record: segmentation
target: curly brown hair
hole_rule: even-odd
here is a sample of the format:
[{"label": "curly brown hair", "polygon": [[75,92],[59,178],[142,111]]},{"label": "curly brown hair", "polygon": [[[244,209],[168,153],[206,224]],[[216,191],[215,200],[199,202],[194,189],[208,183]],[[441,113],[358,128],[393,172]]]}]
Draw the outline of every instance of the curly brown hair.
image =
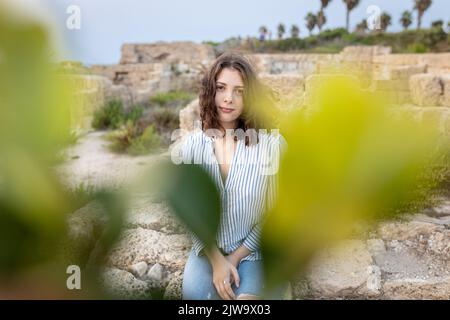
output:
[{"label": "curly brown hair", "polygon": [[[225,130],[221,125],[219,121],[219,116],[215,102],[216,88],[216,81],[221,71],[225,68],[230,68],[239,72],[244,83],[244,93],[243,98],[244,108],[242,113],[237,122],[237,129],[241,129],[245,132],[249,129],[254,129],[257,131],[260,129],[272,129],[275,123],[274,118],[274,103],[277,99],[273,91],[260,81],[250,60],[242,54],[235,52],[225,52],[218,57],[214,62],[203,78],[201,84],[199,97],[200,115],[202,126],[202,130],[213,129]],[[246,146],[249,142],[248,136],[246,136]]]}]

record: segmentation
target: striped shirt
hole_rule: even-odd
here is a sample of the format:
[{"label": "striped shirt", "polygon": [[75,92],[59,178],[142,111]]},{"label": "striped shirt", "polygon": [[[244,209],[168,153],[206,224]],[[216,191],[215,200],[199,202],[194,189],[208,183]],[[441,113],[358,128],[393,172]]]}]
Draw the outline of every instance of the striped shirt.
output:
[{"label": "striped shirt", "polygon": [[[242,260],[258,260],[262,258],[259,246],[264,213],[274,205],[277,192],[277,174],[280,154],[284,153],[287,147],[285,139],[279,134],[275,134],[259,131],[258,136],[258,144],[247,146],[242,138],[238,140],[229,168],[228,174],[224,183],[221,174],[219,164],[214,152],[214,139],[201,130],[197,129],[185,137],[181,144],[181,159],[184,164],[199,164],[208,174],[216,185],[220,193],[221,203],[221,213],[220,222],[216,238],[216,246],[225,254],[229,254],[243,245],[252,252]],[[193,243],[193,250],[197,256],[201,254],[205,245],[191,232]]]}]

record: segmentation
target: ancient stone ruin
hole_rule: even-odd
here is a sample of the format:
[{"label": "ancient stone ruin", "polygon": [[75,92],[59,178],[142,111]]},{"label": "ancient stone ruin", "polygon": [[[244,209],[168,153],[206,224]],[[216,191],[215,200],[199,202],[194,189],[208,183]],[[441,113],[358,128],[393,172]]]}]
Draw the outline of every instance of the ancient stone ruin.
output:
[{"label": "ancient stone ruin", "polygon": [[93,65],[90,71],[94,74],[104,76],[106,85],[105,94],[109,99],[118,98],[124,100],[127,105],[133,104],[146,103],[151,96],[158,92],[166,92],[172,90],[194,90],[202,73],[215,57],[212,48],[206,45],[189,42],[178,42],[174,43],[136,44],[123,44],[120,64],[106,66],[102,65]]},{"label": "ancient stone ruin", "polygon": [[[434,54],[390,54],[390,48],[375,46],[357,46],[345,48],[340,54],[255,54],[250,56],[258,70],[263,81],[277,91],[282,98],[279,104],[280,109],[292,107],[305,107],[309,105],[310,88],[322,78],[336,74],[352,76],[358,79],[362,89],[379,92],[389,97],[389,101],[396,111],[411,114],[418,122],[429,121],[443,133],[449,133],[450,123],[449,79],[450,71],[450,53]],[[198,102],[196,107],[190,105],[180,112],[181,129],[192,130],[192,122],[198,120]]]},{"label": "ancient stone ruin", "polygon": [[[448,131],[448,108],[450,104],[450,64],[450,53],[428,54],[390,54],[390,48],[375,46],[346,47],[340,54],[255,54],[249,55],[264,81],[279,93],[282,98],[278,107],[302,106],[307,104],[309,82],[312,78],[330,74],[342,73],[357,77],[364,89],[383,92],[389,97],[392,104],[411,114],[419,121],[426,119],[433,121],[444,131]],[[107,100],[120,99],[126,107],[141,103],[145,104],[153,94],[175,90],[185,90],[196,91],[202,74],[215,57],[213,49],[206,45],[187,42],[170,43],[140,44],[123,44],[121,62],[115,65],[95,65],[90,68],[91,75],[73,76],[80,89],[77,95],[82,105],[77,104],[73,114],[83,118],[75,126],[82,131],[88,129],[89,116]],[[198,110],[192,105],[180,113],[181,129],[191,130],[193,121],[198,120]]]}]

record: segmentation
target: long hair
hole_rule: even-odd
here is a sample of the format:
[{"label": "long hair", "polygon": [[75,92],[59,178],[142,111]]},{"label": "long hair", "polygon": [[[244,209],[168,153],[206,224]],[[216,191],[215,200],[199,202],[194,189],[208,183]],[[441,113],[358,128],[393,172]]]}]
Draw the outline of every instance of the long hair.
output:
[{"label": "long hair", "polygon": [[[219,116],[215,102],[216,88],[216,81],[221,71],[225,68],[230,68],[239,72],[244,83],[243,106],[243,111],[238,120],[236,129],[240,129],[245,132],[249,129],[253,129],[257,131],[261,129],[271,130],[275,122],[275,103],[276,97],[272,90],[260,81],[250,60],[240,53],[232,52],[225,52],[218,57],[202,79],[199,97],[200,115],[203,131],[209,129],[217,129],[224,130],[219,121]],[[248,136],[246,136],[246,145],[249,144]]]}]

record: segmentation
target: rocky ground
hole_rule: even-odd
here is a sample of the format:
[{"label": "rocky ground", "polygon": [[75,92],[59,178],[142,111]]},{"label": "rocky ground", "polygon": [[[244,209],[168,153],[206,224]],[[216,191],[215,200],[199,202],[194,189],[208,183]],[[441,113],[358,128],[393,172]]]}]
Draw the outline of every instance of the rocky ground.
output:
[{"label": "rocky ground", "polygon": [[166,154],[163,152],[142,156],[132,156],[124,154],[119,154],[109,151],[108,146],[109,142],[104,138],[108,131],[92,131],[85,134],[78,139],[76,145],[66,150],[64,157],[66,161],[56,169],[65,184],[75,189],[82,184],[96,188],[107,187],[115,188],[125,185],[139,176],[146,168]]},{"label": "rocky ground", "polygon": [[[407,219],[380,223],[363,236],[343,241],[335,246],[322,250],[311,264],[307,276],[292,282],[290,293],[285,298],[300,299],[450,299],[450,198],[442,198],[439,205]],[[121,239],[110,253],[102,279],[106,289],[117,297],[126,298],[141,298],[151,296],[155,299],[180,299],[183,269],[191,246],[186,230],[173,215],[165,204],[145,194],[135,194],[132,200]],[[120,184],[136,174],[143,163],[150,163],[168,154],[133,158],[125,156],[112,155],[105,149],[101,133],[93,132],[82,139],[72,151],[78,156],[60,169],[60,173],[75,182],[88,181],[97,185]],[[74,213],[70,223],[71,229],[92,237],[82,226],[89,225],[95,206],[90,204]]]}]

